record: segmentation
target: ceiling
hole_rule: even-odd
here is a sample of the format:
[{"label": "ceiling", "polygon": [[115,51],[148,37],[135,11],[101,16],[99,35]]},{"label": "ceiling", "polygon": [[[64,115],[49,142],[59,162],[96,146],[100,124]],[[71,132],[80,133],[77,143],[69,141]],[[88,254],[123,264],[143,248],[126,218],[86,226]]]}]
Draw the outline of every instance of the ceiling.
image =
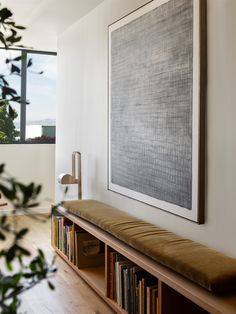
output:
[{"label": "ceiling", "polygon": [[44,35],[49,34],[56,36],[67,28],[94,8],[104,0],[1,0],[2,6],[6,7],[12,11],[13,15],[14,21],[21,25],[27,26],[28,31],[27,36],[30,31],[32,39],[37,32],[37,36],[44,33]]}]

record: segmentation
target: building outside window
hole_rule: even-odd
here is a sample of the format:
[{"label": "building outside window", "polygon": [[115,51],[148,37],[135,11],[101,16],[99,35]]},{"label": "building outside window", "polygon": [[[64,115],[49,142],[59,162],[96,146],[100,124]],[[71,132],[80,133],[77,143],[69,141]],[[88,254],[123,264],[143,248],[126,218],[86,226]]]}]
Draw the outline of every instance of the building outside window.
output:
[{"label": "building outside window", "polygon": [[[55,117],[56,107],[56,54],[54,53],[29,51],[25,50],[10,50],[0,49],[0,74],[6,75],[6,79],[10,87],[14,89],[20,97],[20,103],[13,102],[12,106],[16,113],[13,121],[8,117],[5,106],[0,107],[0,143],[55,143],[55,135],[56,121]],[[14,59],[21,55],[20,61],[14,61],[15,66],[20,69],[20,73],[9,74],[10,66],[6,61],[8,59]]]}]

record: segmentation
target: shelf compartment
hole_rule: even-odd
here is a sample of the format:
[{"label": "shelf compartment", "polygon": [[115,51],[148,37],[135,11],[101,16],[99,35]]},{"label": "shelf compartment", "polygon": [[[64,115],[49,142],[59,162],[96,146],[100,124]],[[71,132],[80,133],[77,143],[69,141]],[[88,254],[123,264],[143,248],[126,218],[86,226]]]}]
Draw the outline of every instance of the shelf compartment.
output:
[{"label": "shelf compartment", "polygon": [[105,265],[103,266],[95,267],[80,269],[69,261],[66,255],[57,248],[58,247],[53,246],[53,247],[55,251],[81,278],[99,295],[116,313],[123,314],[127,314],[127,312],[118,306],[116,302],[106,297],[106,293],[105,270]]},{"label": "shelf compartment", "polygon": [[210,313],[206,311],[191,301],[180,294],[175,290],[171,288],[167,285],[162,282],[162,283],[159,284],[159,295],[161,307],[161,314],[175,314],[177,309],[181,310],[181,314],[208,314]]},{"label": "shelf compartment", "polygon": [[68,260],[67,256],[56,247],[54,245],[54,249],[58,255],[62,257],[69,265],[69,266],[73,268],[73,270],[81,276],[95,291],[101,295],[105,296],[105,286],[106,288],[105,281],[105,264],[104,266],[92,267],[80,269],[71,262]]},{"label": "shelf compartment", "polygon": [[112,248],[106,245],[106,296],[111,300],[117,303],[118,306],[129,313],[157,313],[158,303],[158,279],[142,268]]}]

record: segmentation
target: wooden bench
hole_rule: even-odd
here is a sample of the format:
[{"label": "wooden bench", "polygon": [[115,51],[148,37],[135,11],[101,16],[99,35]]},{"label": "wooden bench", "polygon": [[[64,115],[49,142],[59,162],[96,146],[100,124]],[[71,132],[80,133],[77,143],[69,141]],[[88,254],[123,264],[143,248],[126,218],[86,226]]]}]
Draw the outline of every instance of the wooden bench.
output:
[{"label": "wooden bench", "polygon": [[[93,235],[104,243],[106,252],[105,256],[104,267],[99,267],[95,269],[86,268],[82,270],[77,268],[72,261],[71,263],[64,254],[54,246],[58,254],[62,256],[85,281],[117,312],[124,313],[124,310],[119,307],[115,301],[109,298],[109,253],[113,250],[117,251],[127,258],[147,271],[158,279],[159,313],[236,313],[236,292],[229,292],[222,294],[214,294],[206,289],[218,291],[232,289],[235,284],[235,270],[236,261],[222,254],[205,247],[192,241],[181,238],[162,229],[135,218],[103,203],[91,200],[85,201],[75,201],[65,202],[58,211],[68,219],[85,230]],[[196,273],[192,276],[190,272],[190,280],[185,278],[189,272],[180,273],[181,268],[184,264],[180,263],[181,267],[177,266],[177,271],[173,269],[174,262],[167,266],[163,265],[164,258],[156,259],[161,256],[165,250],[168,254],[168,249],[164,250],[161,254],[153,256],[155,250],[146,248],[150,231],[156,238],[155,232],[159,233],[159,237],[164,237],[164,246],[159,246],[164,248],[168,239],[170,246],[171,240],[169,237],[173,237],[171,246],[180,246],[187,243],[188,248],[194,247],[194,251],[198,249],[200,253],[204,252],[215,258],[217,267],[212,266],[213,274],[209,277],[210,271],[200,273],[200,278],[209,278],[205,281],[200,280],[201,285],[206,284],[205,288],[193,282],[198,280]],[[139,241],[134,241],[133,236],[129,240],[128,237],[132,229]],[[196,271],[198,262],[188,269]],[[200,267],[198,271],[203,272],[202,263],[199,263]],[[169,250],[170,256],[176,250]],[[145,232],[145,237],[140,236],[142,232]],[[219,286],[223,282],[223,289]],[[232,278],[228,278],[231,272]],[[158,246],[154,245],[154,248],[158,248]],[[214,271],[219,272],[214,275]]]}]

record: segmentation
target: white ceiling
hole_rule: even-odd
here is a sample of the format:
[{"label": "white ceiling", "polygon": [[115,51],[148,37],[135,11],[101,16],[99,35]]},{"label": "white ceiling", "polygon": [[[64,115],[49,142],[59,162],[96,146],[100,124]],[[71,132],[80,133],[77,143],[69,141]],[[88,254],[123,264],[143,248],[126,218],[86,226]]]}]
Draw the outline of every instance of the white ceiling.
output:
[{"label": "white ceiling", "polygon": [[1,0],[2,6],[6,7],[12,11],[14,20],[16,22],[27,27],[25,34],[27,44],[31,43],[31,39],[35,48],[35,35],[39,41],[41,37],[43,42],[46,38],[42,39],[48,34],[48,41],[51,41],[53,36],[56,37],[68,27],[85,15],[104,0]]}]

